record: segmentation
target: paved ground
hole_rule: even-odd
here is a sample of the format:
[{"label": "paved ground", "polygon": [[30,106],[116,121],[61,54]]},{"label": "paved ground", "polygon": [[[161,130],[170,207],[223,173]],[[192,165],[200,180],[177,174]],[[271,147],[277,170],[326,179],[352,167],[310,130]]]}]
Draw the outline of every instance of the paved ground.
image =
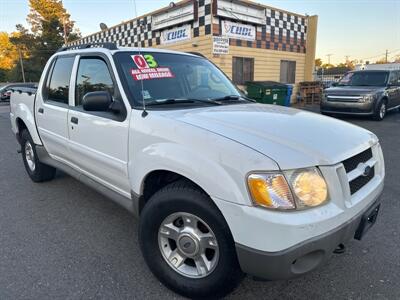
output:
[{"label": "paved ground", "polygon": [[[137,242],[137,224],[126,211],[70,177],[60,174],[52,183],[34,184],[26,175],[20,155],[16,153],[17,144],[10,130],[7,106],[0,106],[0,299],[87,299],[91,298],[112,299],[154,299],[179,298],[160,284],[148,270],[142,258]],[[381,138],[386,160],[387,176],[381,213],[377,223],[362,242],[353,241],[345,254],[336,256],[322,269],[297,280],[274,282],[261,282],[246,278],[238,289],[230,296],[234,299],[400,299],[400,182],[400,113],[392,113],[382,123],[361,119],[347,119],[374,132]]]}]

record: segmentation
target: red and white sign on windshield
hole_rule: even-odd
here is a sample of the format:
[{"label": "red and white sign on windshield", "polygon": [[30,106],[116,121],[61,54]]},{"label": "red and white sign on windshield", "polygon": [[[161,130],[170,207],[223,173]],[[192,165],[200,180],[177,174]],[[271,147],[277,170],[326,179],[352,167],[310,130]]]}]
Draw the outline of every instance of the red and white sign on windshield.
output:
[{"label": "red and white sign on windshield", "polygon": [[132,58],[138,69],[131,69],[131,74],[134,80],[148,80],[153,79],[170,78],[174,78],[174,75],[168,67],[159,67],[157,63],[152,55],[131,55]]}]

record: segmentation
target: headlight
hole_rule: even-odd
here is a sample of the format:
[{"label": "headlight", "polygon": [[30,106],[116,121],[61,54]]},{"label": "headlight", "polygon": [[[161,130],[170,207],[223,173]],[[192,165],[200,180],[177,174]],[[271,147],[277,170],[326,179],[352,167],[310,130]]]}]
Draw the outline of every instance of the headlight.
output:
[{"label": "headlight", "polygon": [[317,206],[325,203],[328,199],[328,195],[327,184],[317,168],[309,168],[307,169],[293,170],[282,173],[251,174],[248,178],[248,185],[251,197],[256,205],[262,206],[267,208],[284,210],[295,209],[303,209]]},{"label": "headlight", "polygon": [[327,185],[324,179],[317,168],[310,168],[308,169],[298,170],[286,172],[286,175],[291,186],[296,199],[296,205],[298,209],[303,209],[309,207],[314,207],[323,204],[328,198],[328,194]]},{"label": "headlight", "polygon": [[364,95],[361,99],[360,97],[360,102],[370,102],[374,100],[374,95],[372,94],[366,94],[368,95]]}]

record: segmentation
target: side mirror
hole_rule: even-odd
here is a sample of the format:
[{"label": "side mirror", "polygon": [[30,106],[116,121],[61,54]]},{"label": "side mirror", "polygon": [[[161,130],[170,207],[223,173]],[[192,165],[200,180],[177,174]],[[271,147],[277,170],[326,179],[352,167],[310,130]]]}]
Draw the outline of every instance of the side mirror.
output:
[{"label": "side mirror", "polygon": [[85,94],[82,101],[83,109],[87,111],[108,111],[113,101],[111,96],[109,92],[105,91],[97,91],[95,92],[90,92]]}]

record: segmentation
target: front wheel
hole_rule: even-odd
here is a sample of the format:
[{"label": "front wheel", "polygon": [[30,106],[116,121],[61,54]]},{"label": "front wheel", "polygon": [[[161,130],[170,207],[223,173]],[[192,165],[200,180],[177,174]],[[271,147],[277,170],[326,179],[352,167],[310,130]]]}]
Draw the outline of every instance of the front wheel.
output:
[{"label": "front wheel", "polygon": [[377,121],[382,121],[386,115],[387,111],[387,104],[385,100],[381,100],[383,101],[380,101],[375,110],[373,118]]},{"label": "front wheel", "polygon": [[167,186],[155,194],[144,208],[140,216],[139,239],[142,252],[149,267],[155,276],[165,285],[181,295],[191,298],[215,298],[222,297],[234,289],[239,283],[243,277],[237,258],[233,239],[228,226],[220,212],[209,197],[192,184],[185,181],[178,181]]}]

